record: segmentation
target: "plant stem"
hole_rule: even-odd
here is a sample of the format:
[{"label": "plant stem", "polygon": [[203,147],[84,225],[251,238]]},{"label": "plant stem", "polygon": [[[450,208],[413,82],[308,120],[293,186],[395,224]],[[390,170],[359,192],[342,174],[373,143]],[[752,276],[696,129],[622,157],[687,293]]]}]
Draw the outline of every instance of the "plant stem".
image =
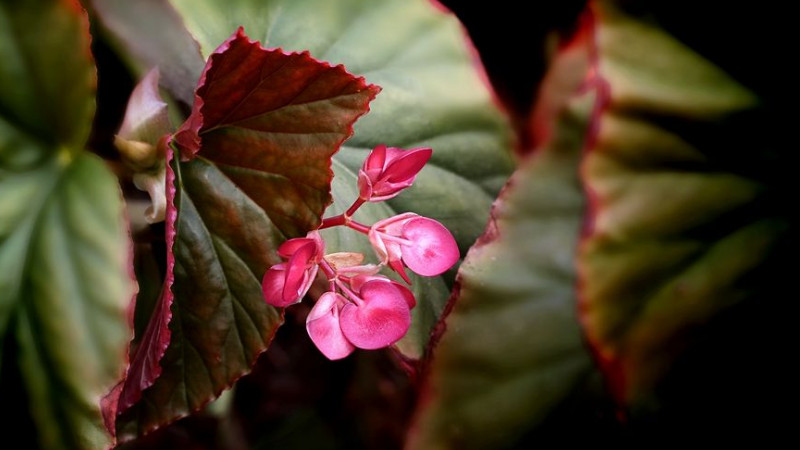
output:
[{"label": "plant stem", "polygon": [[367,226],[358,222],[351,220],[345,221],[345,225],[350,228],[360,232],[364,234],[368,234],[370,229],[371,228]]},{"label": "plant stem", "polygon": [[356,211],[365,201],[359,197],[353,203],[344,214],[344,216],[348,218],[353,216],[353,215]]},{"label": "plant stem", "polygon": [[318,229],[323,229],[341,225],[346,225],[347,219],[346,221],[345,215],[342,214],[324,219],[323,219],[322,223]]}]

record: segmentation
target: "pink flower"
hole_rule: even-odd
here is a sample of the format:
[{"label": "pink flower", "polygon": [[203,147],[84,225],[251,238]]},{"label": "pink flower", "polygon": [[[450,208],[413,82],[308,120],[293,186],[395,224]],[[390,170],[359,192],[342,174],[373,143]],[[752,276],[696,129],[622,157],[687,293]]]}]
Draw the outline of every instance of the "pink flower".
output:
[{"label": "pink flower", "polygon": [[421,148],[405,150],[397,148],[388,148],[384,145],[379,145],[373,149],[364,162],[358,176],[359,198],[364,201],[377,202],[395,197],[404,189],[411,186],[417,174],[431,157],[432,152],[431,148]]},{"label": "pink flower", "polygon": [[265,300],[268,304],[278,307],[284,307],[300,302],[302,298],[308,291],[316,276],[320,262],[324,253],[324,242],[316,231],[312,231],[304,238],[297,238],[288,240],[279,247],[278,254],[284,258],[288,258],[287,262],[274,265],[267,271],[263,278],[262,287]]},{"label": "pink flower", "polygon": [[459,257],[459,251],[453,236],[443,225],[436,221],[413,213],[404,213],[378,222],[371,227],[368,234],[369,239],[380,259],[403,277],[406,282],[410,283],[404,269],[404,265],[419,275],[428,276],[436,276],[446,271],[456,263]]},{"label": "pink flower", "polygon": [[340,359],[349,355],[356,348],[345,338],[340,325],[340,311],[347,301],[342,295],[332,292],[327,292],[321,296],[308,315],[306,321],[307,331],[311,339],[320,351],[330,360]]},{"label": "pink flower", "polygon": [[385,277],[376,275],[358,275],[350,280],[350,289],[345,289],[346,297],[338,293],[328,292],[322,295],[307,317],[306,326],[309,336],[321,352],[331,360],[344,358],[356,348],[375,349],[386,347],[395,343],[407,333],[410,326],[410,310],[416,303],[413,295],[409,289]]},{"label": "pink flower", "polygon": [[341,308],[340,323],[343,334],[354,346],[364,349],[376,349],[386,347],[395,343],[406,334],[410,326],[410,309],[408,297],[414,298],[412,293],[405,287],[384,277],[374,276],[358,285],[357,295],[351,298],[352,302],[346,304]]}]

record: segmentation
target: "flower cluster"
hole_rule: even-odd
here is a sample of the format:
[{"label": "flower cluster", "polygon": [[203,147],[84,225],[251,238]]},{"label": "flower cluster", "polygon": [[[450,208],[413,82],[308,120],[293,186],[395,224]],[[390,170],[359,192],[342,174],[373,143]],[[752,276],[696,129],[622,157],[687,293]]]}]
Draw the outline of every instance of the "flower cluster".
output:
[{"label": "flower cluster", "polygon": [[411,311],[416,305],[416,299],[409,288],[378,273],[385,265],[397,272],[407,284],[411,284],[405,268],[423,276],[437,276],[452,267],[460,257],[453,235],[440,222],[412,213],[400,214],[367,226],[352,219],[352,215],[366,202],[378,202],[392,198],[411,185],[418,173],[427,162],[433,152],[428,148],[405,150],[380,145],[370,153],[359,172],[358,180],[359,196],[345,213],[323,220],[320,229],[335,226],[345,226],[367,235],[380,264],[363,264],[364,255],[350,252],[325,254],[325,243],[316,229],[305,237],[286,240],[277,251],[285,261],[270,268],[263,278],[263,292],[267,304],[284,308],[302,300],[320,271],[327,277],[329,288],[317,301],[307,317],[306,326],[309,336],[321,352],[331,360],[344,358],[356,349],[377,349],[392,345],[407,333],[411,322]]}]

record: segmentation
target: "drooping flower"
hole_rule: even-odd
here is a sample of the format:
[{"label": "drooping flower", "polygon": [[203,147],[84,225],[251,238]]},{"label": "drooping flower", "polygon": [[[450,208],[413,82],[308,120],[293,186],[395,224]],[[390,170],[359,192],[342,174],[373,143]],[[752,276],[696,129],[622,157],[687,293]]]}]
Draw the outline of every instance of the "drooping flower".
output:
[{"label": "drooping flower", "polygon": [[285,307],[299,302],[308,291],[315,278],[324,253],[324,242],[316,231],[312,231],[304,238],[297,238],[288,240],[279,247],[278,254],[284,258],[288,258],[287,262],[274,265],[264,275],[262,286],[265,301],[272,306]]},{"label": "drooping flower", "polygon": [[411,315],[408,297],[414,298],[412,293],[405,287],[384,277],[376,276],[367,276],[370,277],[352,287],[356,295],[351,297],[350,301],[343,306],[340,315],[340,323],[343,334],[354,346],[364,349],[376,349],[386,347],[395,343],[406,334],[410,326]]},{"label": "drooping flower", "polygon": [[407,150],[379,145],[373,149],[364,162],[358,176],[359,198],[364,201],[377,202],[393,198],[406,188],[411,186],[416,176],[432,155],[431,148],[420,148]]},{"label": "drooping flower", "polygon": [[323,294],[312,309],[307,318],[306,323],[307,332],[318,349],[327,357],[332,360],[344,358],[356,348],[367,349],[376,349],[386,347],[395,343],[407,333],[410,326],[410,310],[417,304],[410,290],[404,286],[380,275],[358,275],[350,279],[350,287],[344,290],[346,296],[332,291]]},{"label": "drooping flower", "polygon": [[369,230],[368,237],[380,259],[403,277],[405,281],[410,283],[404,269],[404,265],[416,273],[425,276],[436,276],[446,271],[456,263],[459,257],[459,251],[456,243],[451,233],[441,224],[435,220],[412,213],[405,213],[376,222]]},{"label": "drooping flower", "polygon": [[347,301],[342,295],[332,292],[327,292],[321,296],[308,315],[306,321],[307,332],[318,349],[330,360],[342,359],[352,353],[355,347],[344,335],[340,325],[340,311]]}]

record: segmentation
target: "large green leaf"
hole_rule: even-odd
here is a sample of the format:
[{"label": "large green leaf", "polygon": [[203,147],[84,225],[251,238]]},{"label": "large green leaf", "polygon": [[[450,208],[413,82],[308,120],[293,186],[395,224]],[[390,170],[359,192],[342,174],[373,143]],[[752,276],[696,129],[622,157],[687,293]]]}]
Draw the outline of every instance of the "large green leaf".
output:
[{"label": "large green leaf", "polygon": [[[758,129],[759,101],[756,94],[652,21],[606,1],[600,5],[597,39],[598,72],[610,85],[610,102],[599,120],[600,134],[584,163],[587,188],[594,200],[591,206],[592,220],[579,258],[582,275],[582,317],[588,335],[621,400],[634,408],[651,408],[660,404],[658,389],[681,360],[684,350],[703,335],[707,341],[712,323],[741,302],[756,300],[774,284],[764,274],[777,273],[774,255],[786,236],[788,221],[775,206],[775,179],[767,179],[773,149],[750,146],[770,141],[750,138]],[[693,393],[696,382],[686,381],[679,390]],[[702,358],[716,358],[724,350],[715,348]],[[720,373],[721,378],[732,379],[730,373]],[[705,381],[712,387],[719,382]]]},{"label": "large green leaf", "polygon": [[[261,40],[268,47],[280,47],[286,50],[307,50],[317,59],[344,64],[349,72],[365,76],[368,82],[380,85],[384,90],[371,105],[372,111],[356,124],[354,135],[334,158],[334,203],[330,214],[342,211],[353,201],[352,191],[347,185],[355,186],[357,170],[369,150],[380,143],[400,147],[429,146],[435,150],[430,164],[418,177],[415,187],[384,205],[365,208],[360,217],[366,223],[399,212],[411,210],[440,220],[452,230],[463,254],[484,228],[491,202],[511,169],[509,127],[496,108],[473,63],[460,26],[454,17],[440,11],[428,2],[391,0],[378,3],[360,0],[330,2],[319,0],[287,1],[228,1],[204,0],[172,2],[189,31],[196,38],[205,58],[240,25],[252,38]],[[405,354],[416,358],[422,354],[429,333],[445,302],[447,289],[444,280],[427,280],[417,283],[418,296],[425,305],[415,310],[415,331],[399,346]],[[146,21],[124,16],[129,6],[117,0],[95,0],[105,22],[127,46],[134,47],[135,28],[143,35],[147,29]],[[343,242],[365,248],[359,237],[335,230]],[[331,244],[329,250],[351,250]],[[195,83],[198,74],[186,83]]]},{"label": "large green leaf", "polygon": [[[574,70],[585,70],[587,53],[578,50],[564,53],[555,64],[539,106],[540,129],[548,132],[544,142],[512,177],[493,207],[491,220],[485,234],[470,251],[459,271],[451,312],[444,319],[438,331],[442,338],[433,349],[429,369],[407,445],[410,449],[471,448],[516,448],[525,435],[541,435],[540,429],[571,396],[582,391],[593,370],[591,357],[584,344],[577,316],[576,275],[573,260],[584,214],[585,202],[578,171],[590,111],[595,107],[597,97],[592,90],[576,96]],[[575,436],[557,436],[563,442],[573,442]]]},{"label": "large green leaf", "polygon": [[20,367],[6,366],[1,370],[21,370],[41,446],[48,448],[96,448],[110,445],[100,412],[100,399],[120,375],[125,357],[125,348],[129,335],[125,319],[133,288],[128,271],[129,254],[120,193],[116,180],[100,159],[81,150],[89,130],[94,109],[94,68],[89,51],[88,22],[78,3],[68,1],[0,2],[0,126],[0,340],[15,338]]},{"label": "large green leaf", "polygon": [[[100,400],[120,374],[125,358],[125,347],[129,336],[125,319],[125,311],[131,298],[131,285],[127,271],[128,247],[125,242],[119,191],[116,180],[96,157],[82,153],[73,160],[54,160],[33,171],[3,179],[4,202],[24,203],[27,214],[9,239],[3,241],[2,250],[24,248],[15,264],[22,268],[17,278],[10,280],[17,289],[10,292],[16,297],[16,314],[14,322],[22,372],[28,386],[32,412],[36,421],[42,445],[47,448],[98,448],[111,443],[100,416]],[[3,264],[4,273],[9,265]]]}]

